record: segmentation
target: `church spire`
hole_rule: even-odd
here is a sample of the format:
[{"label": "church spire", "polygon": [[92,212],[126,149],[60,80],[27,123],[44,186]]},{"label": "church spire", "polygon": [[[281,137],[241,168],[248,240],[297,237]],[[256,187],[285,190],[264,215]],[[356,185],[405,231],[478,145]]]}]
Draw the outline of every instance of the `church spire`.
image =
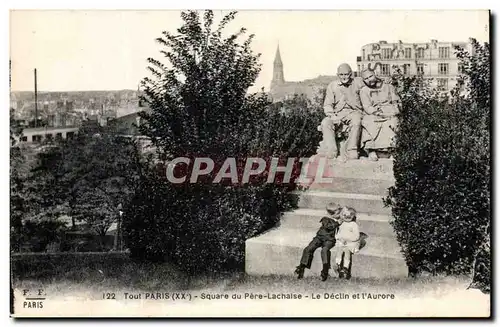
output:
[{"label": "church spire", "polygon": [[274,87],[285,83],[283,65],[281,58],[279,44],[278,44],[275,56],[273,67],[273,77],[271,83],[271,89],[275,88]]},{"label": "church spire", "polygon": [[278,43],[276,52],[275,57],[274,63],[275,67],[277,65],[281,65],[282,67],[282,62],[280,52],[279,43]]}]

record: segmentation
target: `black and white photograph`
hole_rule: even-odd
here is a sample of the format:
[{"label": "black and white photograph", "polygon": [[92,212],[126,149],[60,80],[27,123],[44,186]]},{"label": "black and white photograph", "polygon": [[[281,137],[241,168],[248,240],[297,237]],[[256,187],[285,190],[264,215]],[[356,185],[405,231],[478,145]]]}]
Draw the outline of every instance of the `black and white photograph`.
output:
[{"label": "black and white photograph", "polygon": [[10,318],[59,317],[258,318],[491,318],[492,126],[490,34],[492,14],[488,9],[440,10],[228,10],[164,9],[9,9],[9,32],[10,206]]}]

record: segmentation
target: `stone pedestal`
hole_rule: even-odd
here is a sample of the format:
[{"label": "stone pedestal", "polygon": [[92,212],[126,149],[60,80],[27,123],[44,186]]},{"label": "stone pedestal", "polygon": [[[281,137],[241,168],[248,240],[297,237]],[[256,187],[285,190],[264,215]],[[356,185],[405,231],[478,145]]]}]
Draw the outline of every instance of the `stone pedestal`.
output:
[{"label": "stone pedestal", "polygon": [[[392,163],[392,159],[381,159],[378,161],[372,161],[363,157],[356,160],[350,160],[344,161],[339,158],[334,159],[321,155],[314,155],[309,160],[307,164],[303,166],[302,174],[308,180],[301,183],[302,186],[321,185],[328,185],[334,183],[341,183],[343,179],[352,179],[361,180],[394,182]],[[357,192],[357,190],[352,191]]]}]

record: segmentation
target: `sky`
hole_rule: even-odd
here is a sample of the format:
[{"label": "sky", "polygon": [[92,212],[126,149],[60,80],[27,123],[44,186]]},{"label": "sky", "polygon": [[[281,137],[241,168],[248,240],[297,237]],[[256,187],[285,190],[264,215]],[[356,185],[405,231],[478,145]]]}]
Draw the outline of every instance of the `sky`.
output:
[{"label": "sky", "polygon": [[[154,41],[164,31],[174,32],[181,25],[180,12],[163,10],[152,11],[116,10],[15,10],[10,13],[10,58],[12,62],[11,91],[34,91],[33,68],[37,69],[38,91],[71,91],[136,89],[141,79],[148,76],[146,58],[151,57],[162,60],[161,47]],[[487,10],[371,11],[323,10],[319,11],[240,11],[229,26],[228,33],[243,27],[256,36],[251,46],[255,53],[260,53],[261,73],[250,91],[257,91],[263,87],[268,90],[272,76],[273,61],[279,43],[286,81],[298,81],[323,75],[334,75],[339,64],[347,61],[355,70],[357,56],[361,55],[361,47],[366,44],[383,40],[390,42],[427,42],[434,38],[440,41],[466,41],[471,36],[482,42],[489,42],[489,14]],[[215,11],[215,18],[220,19],[225,12]]]}]

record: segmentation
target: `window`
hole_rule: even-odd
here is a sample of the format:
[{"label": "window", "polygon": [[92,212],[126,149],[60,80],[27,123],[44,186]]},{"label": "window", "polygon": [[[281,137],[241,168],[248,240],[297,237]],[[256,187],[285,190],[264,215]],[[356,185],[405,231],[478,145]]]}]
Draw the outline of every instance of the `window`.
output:
[{"label": "window", "polygon": [[365,49],[362,49],[362,59],[364,62],[365,58]]},{"label": "window", "polygon": [[410,73],[410,64],[404,64],[403,67],[403,74],[405,75],[409,75]]},{"label": "window", "polygon": [[441,75],[448,75],[449,71],[449,64],[445,63],[439,63],[438,66],[438,73]]},{"label": "window", "polygon": [[40,135],[32,135],[32,142],[41,142],[42,138],[42,136]]},{"label": "window", "polygon": [[464,72],[464,67],[463,63],[458,63],[457,67],[458,73],[459,74],[463,74]]},{"label": "window", "polygon": [[67,139],[72,139],[73,138],[75,133],[73,132],[67,132]]},{"label": "window", "polygon": [[23,136],[22,138],[21,136],[21,141],[23,142],[27,142],[28,138],[27,140],[27,136]]},{"label": "window", "polygon": [[391,59],[392,51],[392,49],[382,49],[382,59]]},{"label": "window", "polygon": [[380,71],[382,76],[388,76],[390,73],[390,65],[388,64],[381,64],[380,68],[382,69]]},{"label": "window", "polygon": [[448,79],[446,78],[439,78],[437,81],[437,87],[439,91],[446,91],[448,88]]},{"label": "window", "polygon": [[421,74],[420,75],[424,74],[424,64],[417,64],[417,74]]},{"label": "window", "polygon": [[405,58],[407,59],[411,59],[411,48],[405,48],[404,53],[405,51]]},{"label": "window", "polygon": [[424,58],[424,49],[422,48],[418,48],[415,55],[416,55],[416,58],[420,58],[420,59]]},{"label": "window", "polygon": [[449,58],[449,47],[439,47],[439,58],[443,59],[444,58]]},{"label": "window", "polygon": [[51,134],[46,134],[45,138],[46,138],[47,141],[52,141],[53,139],[53,135]]},{"label": "window", "polygon": [[55,139],[59,141],[62,140],[62,133],[56,133],[56,135]]}]

